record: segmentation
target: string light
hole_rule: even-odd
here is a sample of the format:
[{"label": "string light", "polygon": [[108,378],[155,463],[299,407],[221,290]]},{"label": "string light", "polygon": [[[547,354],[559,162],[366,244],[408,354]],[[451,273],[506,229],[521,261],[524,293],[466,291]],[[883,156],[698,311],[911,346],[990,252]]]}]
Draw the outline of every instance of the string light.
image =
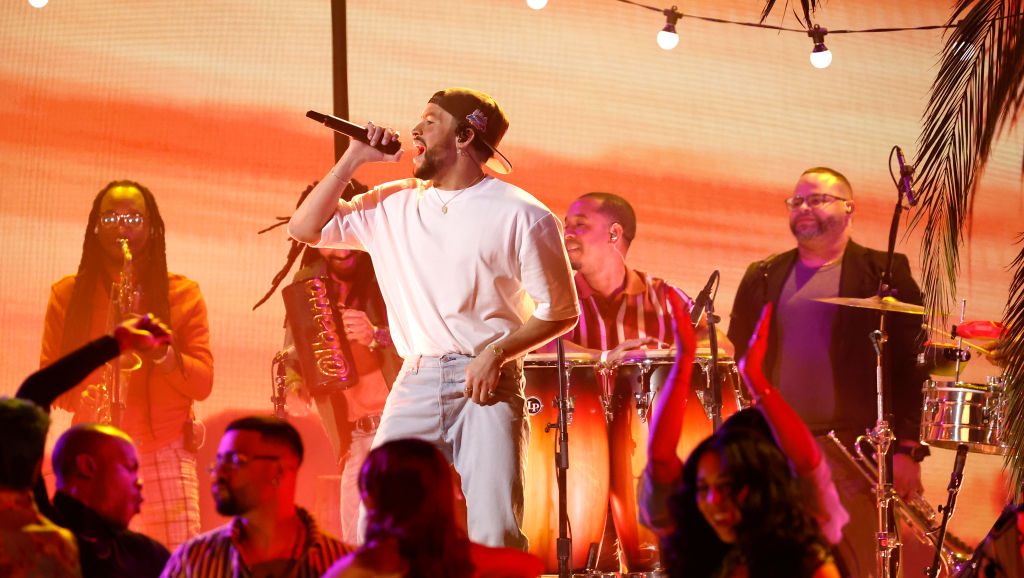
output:
[{"label": "string light", "polygon": [[665,50],[672,50],[679,44],[679,37],[676,30],[676,24],[683,15],[678,11],[677,6],[673,6],[669,9],[665,9],[663,13],[666,17],[666,23],[662,30],[658,32],[656,39],[658,46]]},{"label": "string light", "polygon": [[540,10],[547,6],[548,0],[527,0],[527,5],[532,9],[536,10]]},{"label": "string light", "polygon": [[812,28],[806,34],[813,39],[813,48],[810,54],[810,62],[815,68],[822,69],[827,68],[832,63],[832,54],[823,41],[828,30],[817,25]]},{"label": "string light", "polygon": [[[829,34],[845,34],[884,33],[914,31],[943,30],[957,27],[962,21],[947,24],[910,27],[897,27],[862,29],[837,29],[829,30],[815,26],[810,30],[803,28],[791,28],[754,22],[747,22],[680,13],[675,5],[667,10],[641,3],[635,0],[614,0],[621,3],[627,4],[662,14],[666,16],[666,24],[657,36],[658,45],[665,50],[671,50],[678,45],[679,39],[676,29],[676,24],[681,17],[707,22],[765,29],[783,32],[792,32],[806,34],[814,39],[814,47],[810,56],[812,65],[819,68],[829,67],[832,60],[832,54],[824,43],[824,35]],[[964,45],[961,49],[963,59],[968,60],[975,56],[975,46]],[[538,10],[546,6],[548,0],[527,0],[528,6]],[[1024,13],[1015,13],[992,18],[988,21],[992,22],[1013,18],[1024,17]],[[814,35],[820,31],[820,38]]]}]

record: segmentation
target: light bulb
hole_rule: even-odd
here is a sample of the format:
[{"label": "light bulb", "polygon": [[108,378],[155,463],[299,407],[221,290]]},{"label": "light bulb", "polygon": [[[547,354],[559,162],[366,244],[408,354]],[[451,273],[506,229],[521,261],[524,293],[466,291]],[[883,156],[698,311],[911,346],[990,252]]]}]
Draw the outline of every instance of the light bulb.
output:
[{"label": "light bulb", "polygon": [[822,43],[814,45],[814,48],[810,54],[810,62],[815,68],[822,69],[829,67],[832,61],[832,52]]},{"label": "light bulb", "polygon": [[539,10],[545,8],[549,0],[527,0],[528,7],[535,10]]},{"label": "light bulb", "polygon": [[42,8],[47,5],[48,1],[49,0],[28,0],[30,5],[35,8]]},{"label": "light bulb", "polygon": [[816,68],[821,69],[826,68],[832,63],[832,54],[826,46],[824,39],[828,32],[828,30],[815,24],[806,34],[813,39],[813,48],[810,57],[811,64]]},{"label": "light bulb", "polygon": [[658,46],[665,50],[672,50],[679,44],[679,37],[675,30],[674,25],[668,24],[661,30],[657,34],[657,42]]}]

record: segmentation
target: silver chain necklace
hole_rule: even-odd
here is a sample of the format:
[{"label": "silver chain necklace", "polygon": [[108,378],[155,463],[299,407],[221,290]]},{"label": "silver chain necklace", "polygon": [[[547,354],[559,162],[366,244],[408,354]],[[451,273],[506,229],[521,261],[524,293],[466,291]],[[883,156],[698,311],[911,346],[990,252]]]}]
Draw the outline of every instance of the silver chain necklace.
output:
[{"label": "silver chain necklace", "polygon": [[477,179],[462,189],[458,191],[447,201],[442,201],[439,190],[435,186],[435,193],[441,205],[441,210],[442,214],[447,214],[448,211],[447,206],[458,196],[468,189],[474,186],[483,180],[486,176],[486,174],[481,174]]}]

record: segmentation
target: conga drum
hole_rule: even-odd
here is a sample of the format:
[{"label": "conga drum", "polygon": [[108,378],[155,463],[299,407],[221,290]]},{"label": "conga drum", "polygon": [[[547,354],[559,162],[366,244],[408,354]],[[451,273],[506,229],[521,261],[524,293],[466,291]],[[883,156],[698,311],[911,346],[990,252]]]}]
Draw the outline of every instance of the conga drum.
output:
[{"label": "conga drum", "polygon": [[[640,477],[647,463],[648,417],[674,362],[675,350],[640,350],[614,367],[605,369],[605,401],[609,415],[610,465],[611,475],[610,490],[611,510],[620,548],[620,558],[629,573],[653,572],[661,567],[657,536],[639,523],[637,490]],[[691,384],[677,453],[683,461],[698,443],[713,432],[713,426],[703,404],[708,385],[711,363],[710,350],[699,349],[692,370]],[[724,419],[749,404],[734,361],[722,352],[718,356],[717,375]]]},{"label": "conga drum", "polygon": [[[567,508],[572,535],[571,569],[585,568],[589,544],[601,542],[606,517],[609,487],[609,458],[606,422],[600,387],[596,372],[598,360],[586,354],[566,353],[566,360],[571,418],[568,429],[569,439],[568,457],[570,466],[567,472]],[[525,481],[525,501],[523,530],[529,540],[529,551],[544,560],[546,573],[557,573],[558,497],[555,457],[558,432],[554,429],[545,431],[547,424],[557,423],[558,373],[557,360],[555,354],[532,354],[525,357],[524,366],[526,406],[530,422],[530,433]]]}]

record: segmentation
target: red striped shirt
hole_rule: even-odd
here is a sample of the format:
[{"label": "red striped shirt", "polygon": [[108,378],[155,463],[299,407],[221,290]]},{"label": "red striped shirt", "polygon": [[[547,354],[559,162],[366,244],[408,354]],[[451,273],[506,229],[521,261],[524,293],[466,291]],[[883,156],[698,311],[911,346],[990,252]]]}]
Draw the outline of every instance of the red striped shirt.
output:
[{"label": "red striped shirt", "polygon": [[610,350],[625,340],[651,337],[670,346],[674,342],[671,311],[667,301],[667,292],[673,290],[680,292],[688,308],[693,306],[692,300],[684,292],[660,279],[639,271],[628,270],[625,289],[607,300],[592,289],[581,274],[575,274],[575,282],[579,298],[580,316],[578,324],[565,338],[587,349]]},{"label": "red striped shirt", "polygon": [[[240,558],[237,547],[242,522],[236,517],[232,522],[186,542],[174,552],[164,569],[161,578],[247,578],[253,575]],[[304,509],[298,507],[297,512],[307,529],[306,540],[302,554],[287,576],[294,578],[319,578],[335,561],[348,553],[350,549],[332,535],[320,531],[311,515]]]}]

